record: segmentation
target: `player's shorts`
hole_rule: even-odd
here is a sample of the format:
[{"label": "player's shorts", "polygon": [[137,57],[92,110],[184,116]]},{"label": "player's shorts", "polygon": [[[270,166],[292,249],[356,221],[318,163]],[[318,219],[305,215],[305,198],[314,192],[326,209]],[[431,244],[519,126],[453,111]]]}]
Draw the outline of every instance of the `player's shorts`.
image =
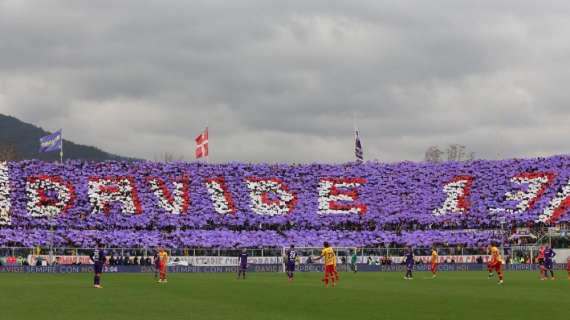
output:
[{"label": "player's shorts", "polygon": [[103,268],[104,264],[101,262],[95,262],[94,267],[94,273],[99,274],[103,272]]},{"label": "player's shorts", "polygon": [[407,264],[406,267],[407,270],[412,270],[414,265],[412,264]]},{"label": "player's shorts", "polygon": [[502,263],[500,262],[493,262],[489,263],[489,269],[492,271],[501,272],[502,268]]},{"label": "player's shorts", "polygon": [[167,265],[162,263],[159,266],[160,273],[161,272],[166,272],[167,270]]},{"label": "player's shorts", "polygon": [[286,270],[289,272],[294,272],[295,270],[295,263],[288,263],[286,267]]},{"label": "player's shorts", "polygon": [[549,270],[552,269],[553,269],[553,261],[545,261],[545,265],[544,263],[545,268]]},{"label": "player's shorts", "polygon": [[239,271],[243,271],[242,272],[247,270],[247,266],[246,265],[244,266],[245,265],[240,265],[239,270]]},{"label": "player's shorts", "polygon": [[326,265],[324,270],[325,276],[325,278],[330,276],[334,278],[336,273],[335,266],[333,265]]},{"label": "player's shorts", "polygon": [[432,264],[431,265],[431,271],[432,273],[437,271],[438,269],[438,264],[434,263]]}]

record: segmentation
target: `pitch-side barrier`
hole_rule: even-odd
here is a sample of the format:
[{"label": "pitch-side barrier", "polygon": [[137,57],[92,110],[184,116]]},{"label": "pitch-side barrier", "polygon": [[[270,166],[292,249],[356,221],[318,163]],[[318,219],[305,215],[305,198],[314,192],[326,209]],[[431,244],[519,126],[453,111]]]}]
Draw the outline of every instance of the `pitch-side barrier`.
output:
[{"label": "pitch-side barrier", "polygon": [[[89,273],[93,271],[92,265],[57,265],[55,266],[0,266],[0,273]],[[237,273],[239,266],[173,266],[168,268],[169,273]],[[480,271],[486,270],[486,265],[482,264],[441,264],[438,268],[440,272],[457,272]],[[104,273],[154,273],[155,269],[151,266],[105,266]],[[358,272],[404,272],[405,265],[379,265],[357,264]],[[283,272],[283,264],[255,264],[248,266],[248,272]],[[538,271],[539,266],[534,264],[513,264],[504,266],[506,271]],[[319,264],[309,264],[307,265],[301,265],[296,268],[298,272],[323,272],[323,265]],[[422,264],[414,267],[415,271],[430,271],[430,265]],[[338,272],[351,272],[351,265],[338,265]],[[555,264],[554,270],[565,270],[566,264]]]}]

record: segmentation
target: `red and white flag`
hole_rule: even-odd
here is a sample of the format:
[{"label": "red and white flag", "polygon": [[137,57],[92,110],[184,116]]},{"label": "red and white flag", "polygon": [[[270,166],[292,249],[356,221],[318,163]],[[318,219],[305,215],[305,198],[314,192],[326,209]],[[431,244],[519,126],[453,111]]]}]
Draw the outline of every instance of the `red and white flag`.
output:
[{"label": "red and white flag", "polygon": [[208,155],[208,129],[206,126],[206,129],[199,135],[195,138],[196,146],[195,153],[196,159],[209,156]]}]

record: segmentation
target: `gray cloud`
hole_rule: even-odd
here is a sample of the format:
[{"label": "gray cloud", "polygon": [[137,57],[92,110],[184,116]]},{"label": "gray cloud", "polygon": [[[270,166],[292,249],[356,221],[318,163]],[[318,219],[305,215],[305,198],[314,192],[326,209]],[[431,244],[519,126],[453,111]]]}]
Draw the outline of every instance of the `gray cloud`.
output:
[{"label": "gray cloud", "polygon": [[114,153],[151,159],[162,152],[172,152],[193,159],[193,137],[210,124],[212,161],[337,162],[353,160],[353,112],[356,116],[367,158],[385,161],[420,160],[429,145],[465,144],[481,158],[541,156],[568,152],[567,120],[570,115],[569,99],[565,85],[570,79],[570,49],[565,31],[570,27],[570,4],[565,1],[551,1],[537,5],[535,1],[404,1],[187,1],[31,1],[0,0],[0,111],[53,130],[63,126],[67,138],[83,144],[92,144]]}]

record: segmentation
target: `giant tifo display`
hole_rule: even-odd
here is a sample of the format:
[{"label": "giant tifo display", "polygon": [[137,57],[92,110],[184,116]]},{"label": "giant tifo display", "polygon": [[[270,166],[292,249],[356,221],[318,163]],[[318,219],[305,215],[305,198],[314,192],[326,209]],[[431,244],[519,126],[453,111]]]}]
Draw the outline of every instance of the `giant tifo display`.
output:
[{"label": "giant tifo display", "polygon": [[23,246],[46,245],[50,238],[50,225],[54,226],[54,244],[60,246],[92,247],[97,239],[109,246],[150,247],[159,245],[171,247],[236,247],[285,246],[293,243],[299,246],[318,246],[326,239],[336,246],[408,245],[429,246],[433,244],[479,246],[501,237],[498,229],[539,223],[550,224],[570,221],[570,156],[558,156],[550,158],[436,164],[407,162],[391,164],[374,163],[334,165],[330,164],[284,165],[232,163],[219,165],[198,163],[106,162],[101,163],[70,161],[63,164],[32,161],[0,163],[0,246]]}]

